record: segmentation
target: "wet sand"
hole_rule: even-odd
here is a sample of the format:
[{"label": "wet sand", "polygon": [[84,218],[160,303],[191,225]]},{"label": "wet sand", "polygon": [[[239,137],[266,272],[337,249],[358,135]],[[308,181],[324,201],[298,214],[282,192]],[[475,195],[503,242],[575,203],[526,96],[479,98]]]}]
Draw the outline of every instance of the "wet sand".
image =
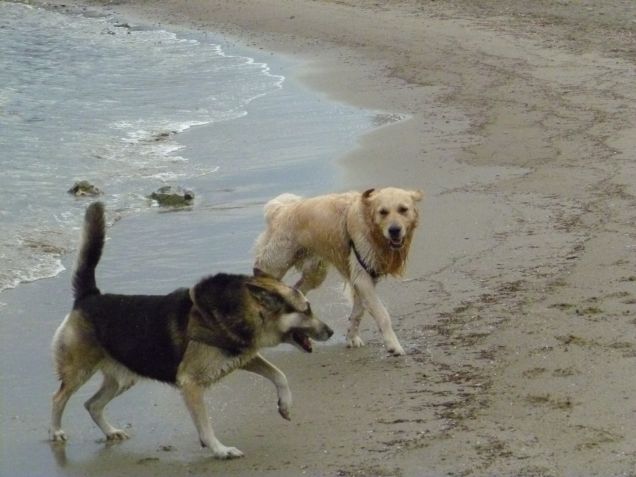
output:
[{"label": "wet sand", "polygon": [[635,6],[629,1],[592,2],[494,1],[401,2],[307,1],[254,1],[155,0],[105,5],[125,17],[219,32],[241,45],[292,55],[305,62],[297,77],[336,100],[383,112],[389,123],[361,139],[359,148],[339,161],[349,188],[387,184],[421,188],[427,194],[406,278],[383,282],[378,289],[394,318],[395,329],[408,354],[402,358],[387,357],[371,319],[364,320],[365,349],[347,350],[342,341],[348,308],[335,279],[310,297],[320,315],[337,329],[340,338],[309,356],[280,350],[267,354],[287,373],[295,398],[291,424],[277,416],[273,389],[262,380],[237,372],[211,391],[208,401],[217,433],[226,444],[241,448],[247,457],[231,462],[214,461],[198,448],[194,431],[176,392],[156,384],[144,384],[114,402],[109,409],[114,421],[131,427],[132,439],[114,447],[94,442],[100,436],[77,400],[71,403],[65,424],[71,439],[65,450],[45,443],[49,395],[32,394],[55,386],[40,342],[8,343],[17,327],[36,326],[38,337],[53,331],[58,320],[20,323],[20,318],[65,308],[68,275],[11,291],[10,301],[22,304],[10,323],[2,322],[3,349],[24,350],[4,357],[3,374],[22,367],[32,372],[8,377],[34,405],[25,419],[17,408],[3,439],[12,438],[12,456],[1,456],[7,476],[29,467],[32,475],[323,475],[327,476],[524,475],[632,475],[636,465],[634,415],[636,269],[635,265],[636,145]]}]

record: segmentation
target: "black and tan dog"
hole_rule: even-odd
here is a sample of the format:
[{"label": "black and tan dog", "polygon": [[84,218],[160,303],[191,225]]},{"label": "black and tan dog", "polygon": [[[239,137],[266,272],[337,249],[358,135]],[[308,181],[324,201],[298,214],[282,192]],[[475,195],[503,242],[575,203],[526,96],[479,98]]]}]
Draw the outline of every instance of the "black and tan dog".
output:
[{"label": "black and tan dog", "polygon": [[258,353],[259,349],[288,342],[306,351],[311,351],[310,338],[322,341],[334,334],[328,326],[313,316],[310,305],[301,292],[256,269],[253,276],[220,274],[205,278],[191,288],[179,289],[167,295],[127,295],[101,294],[96,285],[95,270],[101,256],[105,235],[104,206],[98,202],[90,205],[86,211],[82,243],[73,277],[74,301],[73,309],[56,331],[53,341],[54,360],[61,384],[53,399],[52,412],[51,439],[64,441],[67,437],[61,427],[62,414],[68,399],[99,369],[104,375],[102,387],[84,404],[90,415],[109,440],[125,439],[128,435],[107,422],[102,411],[108,402],[128,389],[140,378],[150,378],[177,386],[180,390],[197,429],[202,446],[210,448],[216,458],[230,458],[243,456],[239,449],[225,446],[216,438],[209,421],[203,397],[207,387],[235,369],[242,369],[259,374],[273,382],[278,392],[278,409],[283,418],[289,419],[291,395],[285,375]]}]

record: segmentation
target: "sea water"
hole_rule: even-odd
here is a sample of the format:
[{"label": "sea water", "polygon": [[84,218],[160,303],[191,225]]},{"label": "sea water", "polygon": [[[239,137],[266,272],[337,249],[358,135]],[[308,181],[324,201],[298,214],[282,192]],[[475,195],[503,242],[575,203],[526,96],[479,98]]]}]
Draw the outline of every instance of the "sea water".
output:
[{"label": "sea water", "polygon": [[[314,193],[334,185],[334,155],[354,146],[356,137],[372,125],[369,113],[331,102],[285,80],[285,64],[264,53],[261,59],[207,35],[169,31],[132,24],[105,14],[61,12],[0,0],[0,291],[21,283],[54,276],[64,269],[63,257],[76,248],[83,212],[90,199],[74,197],[66,191],[78,180],[88,180],[102,190],[111,223],[121,216],[129,220],[160,212],[147,195],[165,184],[192,188],[196,196],[193,209],[149,225],[147,220],[128,232],[128,241],[140,244],[128,257],[117,256],[120,262],[137,259],[141,262],[165,255],[160,248],[196,250],[196,244],[183,232],[202,222],[209,223],[219,240],[198,233],[199,251],[212,241],[219,249],[216,262],[235,253],[246,256],[246,247],[262,224],[253,222],[264,201],[278,192]],[[183,255],[177,254],[170,267],[177,269],[183,262]],[[227,210],[246,210],[250,213],[226,214]],[[206,259],[205,267],[215,261],[213,254]],[[251,222],[248,228],[236,224],[242,220]]]}]

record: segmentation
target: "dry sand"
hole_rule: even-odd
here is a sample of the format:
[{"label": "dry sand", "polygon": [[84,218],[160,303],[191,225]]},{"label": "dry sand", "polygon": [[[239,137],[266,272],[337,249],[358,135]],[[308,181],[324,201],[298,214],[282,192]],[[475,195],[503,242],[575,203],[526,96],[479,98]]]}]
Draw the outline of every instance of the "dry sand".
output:
[{"label": "dry sand", "polygon": [[[171,445],[141,453],[128,442],[99,454],[80,466],[59,467],[59,474],[124,475],[318,475],[333,476],[516,475],[636,475],[636,398],[636,249],[636,4],[630,0],[483,0],[469,1],[152,0],[106,3],[107,8],[130,18],[220,32],[240,44],[296,56],[304,61],[299,78],[335,99],[379,111],[378,120],[387,124],[361,140],[360,147],[341,162],[351,188],[388,184],[422,188],[427,194],[407,278],[384,282],[379,290],[393,315],[396,331],[409,355],[403,358],[386,357],[374,326],[367,318],[364,336],[369,346],[349,351],[342,344],[321,348],[312,356],[287,353],[274,356],[289,378],[296,399],[292,423],[285,423],[275,414],[272,389],[266,384],[248,384],[232,375],[209,400],[229,403],[215,416],[217,431],[226,443],[243,448],[247,457],[231,462],[215,462],[198,449],[185,412],[176,415],[185,422],[162,437]],[[343,333],[347,308],[334,287],[310,295],[326,320]]]}]

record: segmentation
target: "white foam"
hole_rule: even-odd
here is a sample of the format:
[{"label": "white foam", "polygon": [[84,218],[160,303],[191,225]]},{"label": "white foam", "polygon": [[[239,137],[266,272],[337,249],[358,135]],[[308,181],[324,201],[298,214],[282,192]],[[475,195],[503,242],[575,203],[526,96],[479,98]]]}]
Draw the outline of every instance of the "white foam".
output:
[{"label": "white foam", "polygon": [[147,178],[156,179],[162,182],[166,182],[175,181],[186,176],[182,173],[168,172],[161,172],[159,173],[151,174],[143,177]]},{"label": "white foam", "polygon": [[[214,45],[218,54],[224,57],[229,58],[244,59],[246,65],[255,66],[260,67],[264,76],[266,76],[275,79],[274,87],[281,89],[286,78],[282,75],[277,75],[272,73],[268,64],[263,62],[256,62],[254,58],[241,56],[229,55],[218,45]],[[253,96],[253,97],[247,99],[245,105],[249,104],[252,101],[267,94],[267,92],[263,92]]]},{"label": "white foam", "polygon": [[19,270],[13,269],[6,271],[0,275],[0,292],[8,289],[12,289],[23,283],[28,283],[43,279],[53,278],[66,270],[62,263],[61,259],[49,257],[42,257],[39,262],[30,268]]}]

